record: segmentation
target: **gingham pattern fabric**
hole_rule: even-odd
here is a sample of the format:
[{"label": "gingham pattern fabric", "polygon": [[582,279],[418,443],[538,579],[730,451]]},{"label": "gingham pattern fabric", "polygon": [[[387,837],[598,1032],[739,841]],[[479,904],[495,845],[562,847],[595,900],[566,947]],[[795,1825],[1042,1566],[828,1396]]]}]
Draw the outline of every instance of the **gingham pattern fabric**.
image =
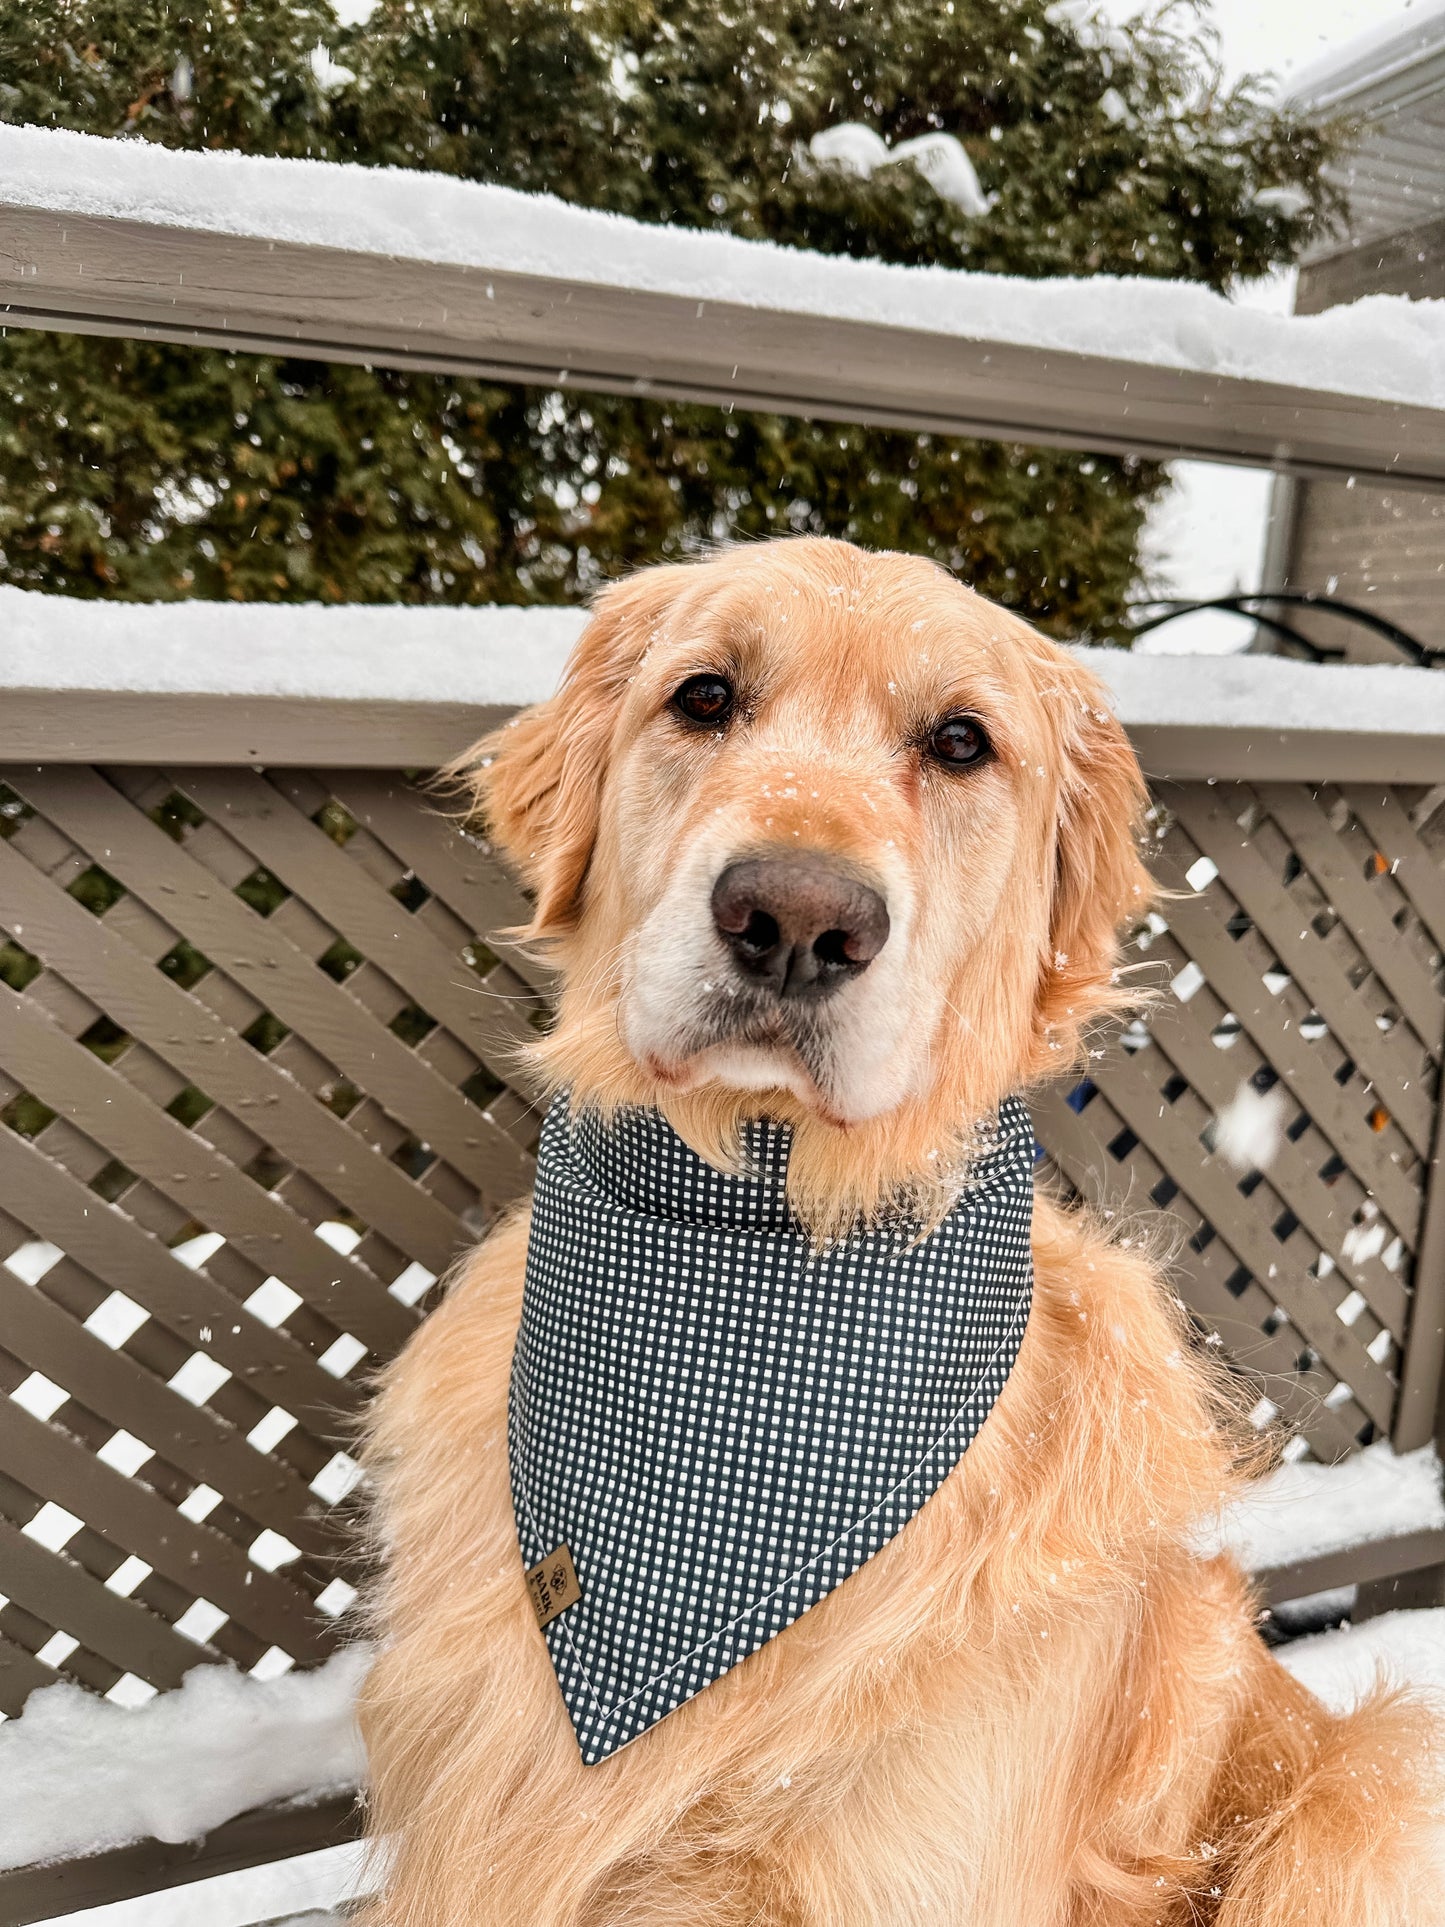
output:
[{"label": "gingham pattern fabric", "polygon": [[1030,1305],[1033,1133],[1023,1104],[1009,1099],[954,1211],[925,1239],[901,1224],[814,1249],[788,1213],[784,1188],[790,1133],[774,1123],[749,1126],[750,1177],[727,1176],[700,1160],[657,1113],[628,1113],[605,1128],[594,1114],[571,1115],[565,1095],[554,1102],[542,1131],[522,1315],[511,1380],[509,1460],[520,1551],[527,1568],[569,1547],[582,1595],[543,1631],[585,1763],[605,1759],[780,1632],[884,1546],[940,1486],[986,1418],[1015,1360]]}]

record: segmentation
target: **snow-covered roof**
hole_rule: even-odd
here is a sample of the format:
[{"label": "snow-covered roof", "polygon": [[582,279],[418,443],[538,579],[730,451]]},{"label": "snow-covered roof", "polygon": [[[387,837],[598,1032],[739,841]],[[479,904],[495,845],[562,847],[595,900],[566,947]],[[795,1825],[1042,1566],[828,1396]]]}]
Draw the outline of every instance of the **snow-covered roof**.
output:
[{"label": "snow-covered roof", "polygon": [[673,394],[857,419],[1325,468],[1445,477],[1445,436],[1431,411],[1445,409],[1445,305],[1379,298],[1307,319],[1240,308],[1202,286],[1149,279],[1029,280],[824,256],[723,234],[663,227],[443,175],[217,152],[173,152],[150,142],[0,125],[0,292],[13,321],[259,346],[303,346],[327,357],[473,369],[530,380]]},{"label": "snow-covered roof", "polygon": [[1350,199],[1350,231],[1316,247],[1311,259],[1322,259],[1359,245],[1418,228],[1445,216],[1445,0],[1422,0],[1409,14],[1372,28],[1298,71],[1289,89],[1289,104],[1307,113],[1355,118],[1365,123],[1359,143],[1334,172]]},{"label": "snow-covered roof", "polygon": [[1380,22],[1297,69],[1291,79],[1288,99],[1297,106],[1365,113],[1403,106],[1445,85],[1445,0],[1421,0],[1408,12]]},{"label": "snow-covered roof", "polygon": [[[0,587],[0,755],[9,760],[39,756],[106,761],[186,760],[420,766],[461,751],[497,711],[550,695],[587,616],[577,608],[264,605],[188,601],[154,605],[82,600]],[[1390,665],[1319,666],[1283,658],[1154,656],[1104,648],[1077,651],[1103,678],[1147,768],[1156,775],[1445,781],[1445,673]]]}]

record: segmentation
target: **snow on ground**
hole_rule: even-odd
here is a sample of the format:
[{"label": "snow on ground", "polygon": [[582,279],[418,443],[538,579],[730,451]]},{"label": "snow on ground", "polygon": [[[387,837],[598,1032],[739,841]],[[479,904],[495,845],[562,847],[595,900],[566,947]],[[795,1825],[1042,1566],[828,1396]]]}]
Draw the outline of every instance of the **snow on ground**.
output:
[{"label": "snow on ground", "polygon": [[1275,1650],[1281,1664],[1334,1711],[1345,1712],[1358,1703],[1377,1682],[1416,1687],[1439,1699],[1445,1712],[1445,1607],[1388,1613],[1359,1623],[1298,1640]]},{"label": "snow on ground", "polygon": [[223,1666],[201,1665],[178,1688],[134,1709],[123,1709],[66,1681],[32,1693],[20,1718],[0,1724],[0,1869],[116,1846],[147,1836],[174,1843],[196,1838],[238,1814],[271,1801],[343,1791],[359,1785],[365,1762],[353,1717],[353,1701],[367,1664],[367,1649],[354,1646],[335,1655],[319,1668],[262,1682]]},{"label": "snow on ground", "polygon": [[534,275],[593,286],[627,287],[705,303],[722,302],[987,340],[1445,408],[1445,302],[1376,296],[1308,318],[1252,312],[1196,284],[1107,278],[1032,280],[824,256],[718,233],[656,226],[501,187],[408,171],[210,151],[170,151],[155,143],[10,124],[0,128],[0,203],[458,266],[484,273]]},{"label": "snow on ground", "polygon": [[[49,1927],[198,1927],[254,1927],[255,1923],[284,1921],[286,1927],[344,1927],[343,1916],[326,1912],[296,1913],[297,1909],[338,1907],[365,1890],[360,1846],[351,1844],[65,1917]],[[1278,1651],[1276,1657],[1296,1678],[1334,1710],[1344,1712],[1358,1702],[1380,1680],[1422,1688],[1445,1701],[1445,1609],[1395,1613],[1296,1642]]]},{"label": "snow on ground", "polygon": [[1301,1461],[1283,1465],[1201,1534],[1202,1550],[1230,1549],[1248,1570],[1259,1571],[1344,1549],[1367,1540],[1394,1537],[1421,1529],[1445,1528],[1445,1501],[1441,1492],[1441,1466],[1431,1446],[1397,1457],[1384,1440],[1333,1466]]}]

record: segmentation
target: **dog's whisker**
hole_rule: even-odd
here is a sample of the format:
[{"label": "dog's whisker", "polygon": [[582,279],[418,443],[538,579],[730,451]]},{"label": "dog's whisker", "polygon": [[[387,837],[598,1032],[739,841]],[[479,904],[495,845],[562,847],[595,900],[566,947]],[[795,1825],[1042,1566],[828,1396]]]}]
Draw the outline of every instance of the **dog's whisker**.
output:
[{"label": "dog's whisker", "polygon": [[464,980],[452,980],[451,987],[470,995],[497,1001],[535,1004],[541,1001],[537,993],[529,991],[507,992],[500,992],[489,990],[486,985]]}]

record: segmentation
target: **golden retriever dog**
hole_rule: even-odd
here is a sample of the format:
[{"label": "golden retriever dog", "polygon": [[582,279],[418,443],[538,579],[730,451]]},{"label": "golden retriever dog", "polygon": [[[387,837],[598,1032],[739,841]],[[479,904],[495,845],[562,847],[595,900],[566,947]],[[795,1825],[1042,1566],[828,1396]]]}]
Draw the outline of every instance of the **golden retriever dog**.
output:
[{"label": "golden retriever dog", "polygon": [[[1445,1917],[1433,1859],[1434,1736],[1422,1710],[1385,1694],[1335,1718],[1280,1668],[1258,1637],[1249,1587],[1229,1557],[1198,1557],[1191,1535],[1241,1476],[1238,1421],[1157,1268],[1091,1219],[1040,1197],[1034,1213],[1034,1304],[1014,1370],[981,1431],[942,1486],[879,1553],[777,1636],[611,1758],[584,1767],[524,1581],[508,1479],[507,1398],[528,1238],[527,1211],[510,1214],[459,1269],[444,1301],[385,1376],[370,1447],[383,1571],[373,1608],[381,1650],[363,1699],[379,1889],[361,1918],[372,1927],[953,1927],[1420,1927]],[[525,881],[563,989],[535,1062],[578,1105],[655,1107],[703,1158],[735,1167],[741,1122],[765,1114],[792,1126],[788,1202],[820,1241],[901,1204],[929,1221],[948,1208],[971,1122],[1077,1059],[1084,1028],[1119,1006],[1118,932],[1145,913],[1151,886],[1135,847],[1145,788],[1099,683],[1065,653],[923,560],[798,539],[645,571],[601,594],[559,691],[481,745],[468,767],[491,836]],[[781,853],[795,859],[805,949],[817,875],[865,879],[887,914],[822,999],[760,989],[720,1002],[733,953],[713,892],[728,865]]]}]

